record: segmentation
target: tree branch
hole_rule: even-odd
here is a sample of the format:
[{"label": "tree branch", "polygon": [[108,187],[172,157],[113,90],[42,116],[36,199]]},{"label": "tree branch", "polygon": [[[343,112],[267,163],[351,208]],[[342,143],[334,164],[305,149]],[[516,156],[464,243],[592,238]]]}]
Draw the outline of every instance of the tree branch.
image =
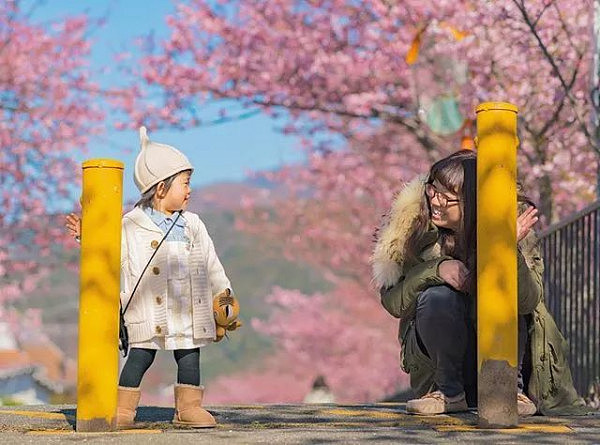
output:
[{"label": "tree branch", "polygon": [[539,47],[547,61],[550,65],[554,73],[559,80],[567,98],[573,107],[573,111],[577,119],[578,125],[593,149],[600,155],[600,150],[595,140],[577,109],[577,103],[570,91],[569,87],[562,74],[555,60],[549,52],[548,49],[541,38],[525,7],[524,1],[512,0],[512,1],[520,12],[526,24],[537,42]]},{"label": "tree branch", "polygon": [[549,7],[555,4],[555,2],[554,1],[546,3],[536,18],[533,23],[533,26],[536,27],[539,21],[542,17],[543,15]]},{"label": "tree branch", "polygon": [[[556,121],[562,110],[564,108],[566,95],[564,95],[561,100],[560,103],[551,117],[546,123],[543,128],[539,132],[539,136],[543,136],[552,126]],[[570,92],[575,83],[579,70],[580,64],[583,58],[583,54],[580,54],[578,60],[574,69],[573,74],[568,86],[568,92]]]}]

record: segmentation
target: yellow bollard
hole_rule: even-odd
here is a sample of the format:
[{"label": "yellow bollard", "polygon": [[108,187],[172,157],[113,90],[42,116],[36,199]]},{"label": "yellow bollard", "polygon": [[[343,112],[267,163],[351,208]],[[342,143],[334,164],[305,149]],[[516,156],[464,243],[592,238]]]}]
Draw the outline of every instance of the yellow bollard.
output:
[{"label": "yellow bollard", "polygon": [[478,285],[477,299],[478,355],[478,407],[479,425],[483,427],[509,427],[518,425],[517,402],[517,376],[518,372],[517,353],[517,253],[516,233],[517,199],[516,187],[517,107],[509,103],[497,102],[486,102],[476,108],[477,122],[477,263]]},{"label": "yellow bollard", "polygon": [[123,163],[108,159],[94,159],[83,162],[81,250],[79,326],[77,404],[76,431],[81,432],[111,431],[116,429],[117,384],[118,378],[118,347],[120,274],[120,264]]}]

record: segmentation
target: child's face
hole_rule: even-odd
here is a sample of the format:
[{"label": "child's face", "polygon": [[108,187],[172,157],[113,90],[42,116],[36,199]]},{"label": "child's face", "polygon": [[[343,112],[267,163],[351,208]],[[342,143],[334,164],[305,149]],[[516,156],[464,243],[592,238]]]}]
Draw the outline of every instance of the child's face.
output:
[{"label": "child's face", "polygon": [[182,172],[176,176],[171,186],[165,195],[163,202],[164,209],[171,212],[179,210],[185,210],[189,201],[190,195],[191,194],[190,181],[191,173],[187,170],[186,172]]}]

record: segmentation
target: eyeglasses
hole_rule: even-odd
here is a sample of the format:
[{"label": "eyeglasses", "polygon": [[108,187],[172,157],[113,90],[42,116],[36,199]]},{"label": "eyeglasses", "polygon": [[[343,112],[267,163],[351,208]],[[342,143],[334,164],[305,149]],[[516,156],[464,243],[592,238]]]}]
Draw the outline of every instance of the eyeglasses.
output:
[{"label": "eyeglasses", "polygon": [[459,199],[451,199],[443,193],[437,190],[433,184],[427,183],[425,186],[425,192],[427,196],[430,200],[437,196],[439,203],[441,207],[447,207],[449,204],[461,202]]}]

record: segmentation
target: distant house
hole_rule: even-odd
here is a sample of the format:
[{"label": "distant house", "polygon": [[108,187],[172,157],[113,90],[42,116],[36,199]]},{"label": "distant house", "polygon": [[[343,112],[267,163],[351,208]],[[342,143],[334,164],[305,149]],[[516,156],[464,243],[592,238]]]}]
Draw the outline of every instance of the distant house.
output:
[{"label": "distant house", "polygon": [[72,391],[76,381],[75,376],[75,364],[73,360],[67,359],[59,348],[43,335],[21,342],[17,342],[6,324],[0,323],[0,405],[7,404],[43,404],[52,403],[56,397]]},{"label": "distant house", "polygon": [[23,404],[27,405],[34,404],[46,404],[50,402],[56,388],[48,386],[36,377],[37,368],[28,366],[24,366],[19,368],[0,369],[0,405],[9,404]]}]

